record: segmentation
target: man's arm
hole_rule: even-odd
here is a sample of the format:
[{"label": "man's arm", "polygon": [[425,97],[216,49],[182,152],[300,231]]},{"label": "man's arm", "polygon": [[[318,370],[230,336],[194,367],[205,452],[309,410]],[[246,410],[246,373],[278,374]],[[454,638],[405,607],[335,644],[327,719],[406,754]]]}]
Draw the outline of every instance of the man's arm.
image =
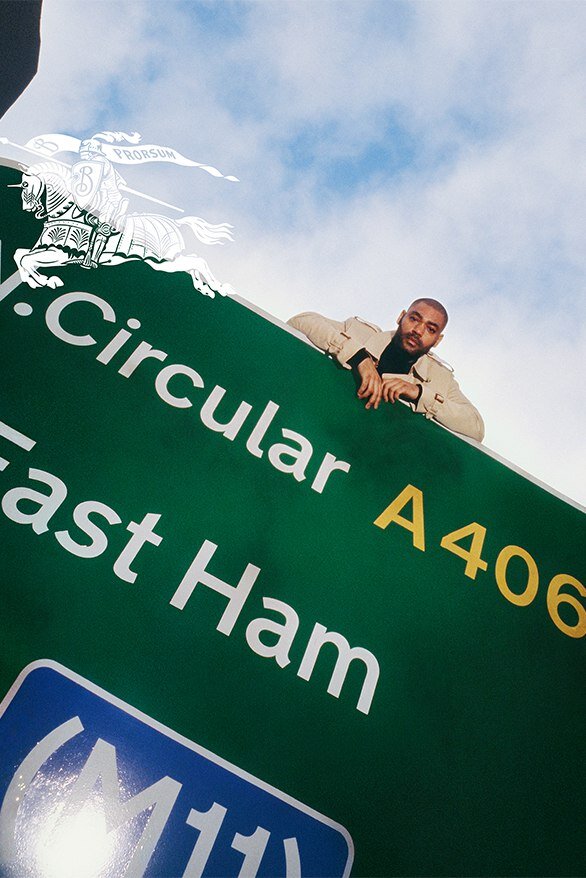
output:
[{"label": "man's arm", "polygon": [[483,440],[485,431],[483,420],[479,412],[462,392],[456,380],[450,376],[447,392],[441,393],[435,389],[432,382],[422,385],[423,389],[419,398],[414,407],[415,412],[422,413],[428,418],[432,418],[449,429],[474,439],[480,442]]},{"label": "man's arm", "polygon": [[[288,321],[289,325],[303,333],[317,347],[336,358],[340,364],[347,368],[351,368],[348,362],[358,351],[364,347],[366,339],[379,329],[350,317],[345,321],[336,321],[313,312],[305,312],[295,316]],[[350,330],[349,323],[353,323]]]},{"label": "man's arm", "polygon": [[355,370],[361,381],[357,394],[360,399],[366,400],[366,408],[378,408],[381,399],[382,381],[371,356],[363,347],[367,338],[379,330],[378,328],[354,318],[349,318],[344,322],[336,321],[313,312],[306,312],[291,318],[288,322],[292,327],[305,334],[314,345],[335,357],[342,366]]}]

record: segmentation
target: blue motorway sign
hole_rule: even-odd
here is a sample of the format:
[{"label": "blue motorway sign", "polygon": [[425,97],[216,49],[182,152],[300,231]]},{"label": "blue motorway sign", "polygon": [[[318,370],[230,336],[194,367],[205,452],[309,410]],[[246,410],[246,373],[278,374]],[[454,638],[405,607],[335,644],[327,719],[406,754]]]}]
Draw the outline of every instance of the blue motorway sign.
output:
[{"label": "blue motorway sign", "polygon": [[151,875],[188,878],[244,876],[349,876],[353,855],[352,839],[343,827],[177,734],[56,663],[36,662],[23,671],[0,706],[0,801],[0,830],[1,874],[10,878],[138,878]]}]

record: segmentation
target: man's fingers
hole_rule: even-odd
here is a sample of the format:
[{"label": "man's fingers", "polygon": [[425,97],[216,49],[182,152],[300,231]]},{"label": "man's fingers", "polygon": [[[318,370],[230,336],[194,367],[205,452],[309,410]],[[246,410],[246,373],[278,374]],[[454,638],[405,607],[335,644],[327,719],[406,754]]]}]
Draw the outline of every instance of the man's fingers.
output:
[{"label": "man's fingers", "polygon": [[401,394],[409,384],[402,379],[398,378],[394,378],[390,379],[385,379],[383,389],[383,397],[385,401],[393,403],[398,399],[399,399]]},{"label": "man's fingers", "polygon": [[358,396],[362,398],[362,397],[370,395],[373,391],[375,384],[374,379],[370,376],[366,376],[363,380],[358,390]]},{"label": "man's fingers", "polygon": [[387,402],[392,402],[392,385],[390,381],[386,380],[383,385],[382,393],[383,399]]},{"label": "man's fingers", "polygon": [[357,391],[357,396],[361,399],[367,399],[365,408],[377,408],[380,403],[383,389],[383,383],[372,361],[365,361],[359,365],[358,369],[362,377],[362,381]]},{"label": "man's fingers", "polygon": [[368,390],[364,395],[370,397],[365,408],[378,408],[380,401],[382,390],[382,382],[374,380],[370,384]]},{"label": "man's fingers", "polygon": [[374,389],[374,383],[371,378],[367,378],[363,380],[363,381],[358,391],[358,396],[361,398],[371,395]]},{"label": "man's fingers", "polygon": [[369,407],[374,403],[374,397],[380,397],[382,383],[378,377],[379,376],[371,376],[363,382],[358,390],[357,394],[360,399],[369,398]]}]

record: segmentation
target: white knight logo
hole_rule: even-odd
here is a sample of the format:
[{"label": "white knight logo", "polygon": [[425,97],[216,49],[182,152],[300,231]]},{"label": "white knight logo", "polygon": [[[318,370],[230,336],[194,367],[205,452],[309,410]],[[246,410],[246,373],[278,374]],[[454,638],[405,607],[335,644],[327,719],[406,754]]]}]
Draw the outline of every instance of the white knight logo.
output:
[{"label": "white knight logo", "polygon": [[[140,145],[140,135],[121,132],[100,132],[83,141],[63,134],[49,134],[34,138],[22,147],[1,137],[1,141],[35,156],[34,164],[22,165],[22,208],[44,222],[42,233],[33,247],[18,249],[14,257],[22,280],[34,288],[45,286],[55,288],[64,285],[59,276],[43,274],[41,270],[77,264],[89,269],[104,265],[110,266],[138,258],[160,272],[189,272],[196,289],[207,296],[234,294],[233,288],[215,278],[205,259],[191,251],[190,238],[209,246],[232,240],[232,226],[226,223],[212,224],[199,217],[189,216],[176,220],[162,214],[129,212],[129,195],[137,196],[182,213],[181,209],[130,188],[115,166],[161,162],[201,169],[212,176],[235,182],[238,178],[224,175],[214,167],[192,161],[171,148],[152,144]],[[56,153],[78,152],[78,160],[71,165],[55,158]]]}]

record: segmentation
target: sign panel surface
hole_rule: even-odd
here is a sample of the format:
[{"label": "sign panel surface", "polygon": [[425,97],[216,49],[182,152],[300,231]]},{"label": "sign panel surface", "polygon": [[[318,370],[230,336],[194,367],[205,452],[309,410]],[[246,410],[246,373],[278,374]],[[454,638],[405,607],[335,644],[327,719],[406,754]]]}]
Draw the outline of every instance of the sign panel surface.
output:
[{"label": "sign panel surface", "polygon": [[[187,272],[159,273],[137,259],[87,270],[80,262],[38,272],[57,276],[63,285],[34,287],[13,279],[15,250],[32,247],[40,234],[40,221],[22,212],[16,170],[0,169],[2,256],[0,294],[0,541],[0,692],[5,695],[25,666],[48,658],[233,766],[346,829],[354,844],[354,876],[417,875],[584,875],[582,821],[586,785],[580,753],[584,726],[586,605],[583,513],[455,435],[397,405],[368,412],[356,398],[352,374],[234,299],[201,297]],[[237,808],[224,847],[236,861],[246,855],[229,847],[236,833],[250,836],[259,825],[281,839],[262,806],[244,829]],[[166,776],[191,789],[184,775],[156,764],[136,790]],[[6,784],[16,769],[15,755],[2,769]],[[233,803],[213,794],[212,800],[232,813]],[[194,798],[189,807],[202,812],[209,806]],[[288,837],[302,839],[301,829],[287,829]]]}]

